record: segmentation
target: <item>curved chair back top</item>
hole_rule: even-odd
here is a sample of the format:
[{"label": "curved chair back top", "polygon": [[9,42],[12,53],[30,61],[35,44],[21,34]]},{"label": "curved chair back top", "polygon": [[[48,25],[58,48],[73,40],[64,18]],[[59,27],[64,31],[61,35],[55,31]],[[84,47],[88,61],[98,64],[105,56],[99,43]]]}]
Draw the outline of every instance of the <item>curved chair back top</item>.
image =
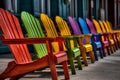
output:
[{"label": "curved chair back top", "polygon": [[98,33],[102,33],[102,31],[98,22],[94,19],[92,20],[97,32]]},{"label": "curved chair back top", "polygon": [[104,32],[105,34],[106,30],[102,21],[100,20],[99,19],[99,23],[101,27],[103,34]]},{"label": "curved chair back top", "polygon": [[[17,39],[24,38],[20,25],[18,20],[17,17],[16,17],[8,12],[7,10],[4,10],[0,8],[0,26],[3,32],[5,40],[6,39]],[[20,45],[18,44],[14,45],[9,45],[10,48],[15,58],[17,64],[21,64],[31,62],[32,60],[28,50],[27,45],[23,44]]]},{"label": "curved chair back top", "polygon": [[86,19],[86,23],[87,23],[91,33],[94,34],[96,33],[95,27],[94,26],[92,22],[93,21],[90,21],[87,17]]},{"label": "curved chair back top", "polygon": [[107,26],[108,24],[109,31],[112,31],[112,24],[107,20],[106,19]]},{"label": "curved chair back top", "polygon": [[104,20],[103,22],[104,26],[107,32],[110,32],[107,24]]},{"label": "curved chair back top", "polygon": [[68,19],[72,29],[74,34],[77,35],[81,34],[81,32],[78,24],[75,20],[75,19],[69,16]]},{"label": "curved chair back top", "polygon": [[47,33],[47,37],[57,37],[58,35],[57,31],[53,22],[46,14],[41,14],[40,16],[41,20],[43,23],[43,25]]},{"label": "curved chair back top", "polygon": [[69,35],[71,35],[70,29],[69,28],[67,22],[62,19],[61,17],[57,16],[56,15],[56,20],[55,18],[57,25],[57,26],[59,29],[62,36]]},{"label": "curved chair back top", "polygon": [[83,34],[89,34],[90,32],[86,22],[84,22],[86,21],[81,18],[78,18],[78,21],[82,30]]},{"label": "curved chair back top", "polygon": [[[30,38],[38,38],[45,37],[45,36],[42,29],[39,21],[37,20],[39,19],[37,19],[27,12],[23,11],[21,14],[21,18],[27,32],[27,36]],[[47,55],[48,52],[47,51],[46,45],[44,44],[36,44],[38,45],[34,44],[33,45],[35,50],[37,54],[36,54],[38,58],[40,58]]]}]

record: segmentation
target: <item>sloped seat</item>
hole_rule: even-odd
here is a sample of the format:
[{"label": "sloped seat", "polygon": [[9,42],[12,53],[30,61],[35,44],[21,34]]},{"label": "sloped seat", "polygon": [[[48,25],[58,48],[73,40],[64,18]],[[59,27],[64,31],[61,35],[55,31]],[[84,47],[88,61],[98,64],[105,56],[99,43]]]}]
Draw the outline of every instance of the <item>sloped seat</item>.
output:
[{"label": "sloped seat", "polygon": [[[82,39],[78,39],[79,43],[79,45],[83,59],[84,65],[87,66],[88,64],[86,56],[86,53],[87,51],[90,56],[91,62],[94,63],[94,56],[92,52],[92,46],[90,45],[89,44],[88,41],[86,41],[88,44],[84,45],[83,46]],[[68,25],[67,22],[60,17],[58,16],[56,16],[56,20],[57,26],[62,36],[69,35],[71,35],[71,33]],[[75,35],[74,34],[74,36],[75,36]],[[86,38],[86,35],[85,36]],[[89,34],[89,36],[90,36],[90,35]],[[87,36],[87,38],[88,38],[88,37]],[[84,39],[85,39],[85,38],[84,37]]]},{"label": "sloped seat", "polygon": [[[52,80],[59,80],[57,79],[56,64],[58,63],[62,63],[64,71],[65,79],[68,80],[69,78],[67,63],[67,57],[66,52],[63,51],[63,46],[61,45],[58,45],[61,47],[61,51],[57,52],[58,53],[53,53],[52,47],[52,42],[56,41],[60,44],[64,41],[65,38],[33,38],[24,38],[18,19],[13,15],[12,15],[7,11],[0,8],[0,27],[3,33],[4,40],[3,38],[1,43],[6,44],[9,46],[14,57],[15,58],[14,61],[9,62],[7,67],[1,75],[0,73],[0,80],[5,80],[6,78],[10,78],[10,80],[17,80],[22,77],[26,74],[35,70],[47,67],[48,66],[50,67],[52,78]],[[47,53],[39,58],[33,61],[30,55],[29,51],[26,44],[46,44],[46,47]],[[43,54],[41,53],[36,53],[39,54]]]},{"label": "sloped seat", "polygon": [[[42,37],[43,34],[45,36],[43,33],[42,27],[40,25],[39,21],[34,17],[30,14],[26,12],[22,12],[21,16],[23,16],[21,18],[23,22],[28,33],[32,33],[33,31],[34,35],[31,36],[33,37]],[[48,31],[46,34],[47,34],[47,37],[58,37],[58,34],[54,32],[54,28],[55,30],[54,26],[53,29],[48,27],[49,30]],[[71,53],[75,53],[76,54],[71,54],[71,57],[76,57],[80,55],[80,50],[76,48],[72,49],[70,49]],[[58,45],[59,44],[55,42],[53,43],[52,44],[52,45],[54,52],[59,52],[60,50],[61,49],[57,47]],[[77,68],[82,69],[81,62],[79,58],[78,60],[79,65],[78,63],[78,65],[79,67]],[[72,68],[72,73],[75,74],[75,68]],[[67,37],[66,42],[69,43],[69,39],[71,38],[68,39]],[[46,25],[47,27],[47,23],[50,21],[46,21]],[[50,23],[49,27],[51,25]],[[75,65],[73,64],[72,64],[73,66]],[[28,29],[31,28],[30,30]],[[66,52],[68,53],[67,50]],[[40,35],[41,33],[42,35]],[[31,37],[30,35],[29,37]],[[40,31],[37,31],[38,30]],[[50,31],[51,30],[53,31]]]}]

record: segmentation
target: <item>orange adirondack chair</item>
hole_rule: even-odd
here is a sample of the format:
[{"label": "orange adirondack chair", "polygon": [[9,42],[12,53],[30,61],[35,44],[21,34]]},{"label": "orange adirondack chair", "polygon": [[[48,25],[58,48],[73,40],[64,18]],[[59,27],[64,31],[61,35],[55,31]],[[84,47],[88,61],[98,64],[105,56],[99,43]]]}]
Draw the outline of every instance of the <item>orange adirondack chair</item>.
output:
[{"label": "orange adirondack chair", "polygon": [[[44,68],[48,66],[50,66],[51,73],[52,77],[52,80],[59,80],[57,79],[56,64],[58,63],[62,63],[64,71],[65,79],[65,80],[69,80],[69,77],[67,63],[67,57],[66,52],[63,51],[62,41],[65,39],[61,37],[62,38],[24,38],[18,19],[13,15],[12,15],[7,11],[0,8],[0,28],[2,29],[3,33],[4,39],[2,40],[3,44],[8,44],[8,45],[10,48],[15,59],[14,61],[9,62],[7,67],[3,73],[1,74],[0,75],[0,80],[3,80],[7,78],[10,78],[10,80],[17,80],[26,74],[33,71],[37,69]],[[41,44],[39,43],[46,44],[47,49],[48,53],[47,55],[41,58],[35,59],[37,60],[32,60],[26,44]],[[56,53],[53,53],[52,46],[52,42],[53,42],[55,41],[59,42],[61,51]]]},{"label": "orange adirondack chair", "polygon": [[116,48],[115,50],[115,43],[113,38],[115,38],[111,36],[113,35],[109,32],[107,32],[106,26],[105,28],[106,23],[105,22],[105,26],[103,22],[99,20],[100,26],[103,32],[104,30],[104,33],[107,33],[108,39],[107,37],[109,44],[110,48],[112,53],[115,52]]},{"label": "orange adirondack chair", "polygon": [[[105,45],[105,43],[103,42],[105,42],[109,43],[108,38],[107,34],[108,35],[109,34],[105,33],[105,30],[102,30],[100,24],[94,19],[92,20],[94,25],[96,29],[96,32],[102,34],[101,40],[104,50],[106,47],[108,55],[112,54],[111,53],[110,46],[109,47],[110,44]],[[105,50],[104,53],[106,53]]]}]

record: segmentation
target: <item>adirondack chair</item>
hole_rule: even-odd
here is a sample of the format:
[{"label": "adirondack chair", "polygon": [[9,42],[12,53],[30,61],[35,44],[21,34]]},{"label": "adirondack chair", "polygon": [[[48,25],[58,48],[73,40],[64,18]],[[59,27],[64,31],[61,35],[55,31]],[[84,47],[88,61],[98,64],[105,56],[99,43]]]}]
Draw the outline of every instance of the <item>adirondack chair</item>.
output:
[{"label": "adirondack chair", "polygon": [[92,36],[90,40],[91,42],[90,43],[92,44],[94,53],[95,59],[98,60],[98,56],[96,51],[99,50],[100,56],[102,58],[103,58],[103,54],[102,47],[100,40],[100,36],[99,38],[100,35],[92,33],[90,33],[89,29],[86,22],[85,23],[85,19],[84,21],[83,19],[79,17],[78,20],[78,21],[80,25],[81,26],[79,26],[83,34],[92,34]]},{"label": "adirondack chair", "polygon": [[[88,52],[90,56],[91,62],[94,63],[94,56],[92,50],[92,46],[90,45],[88,39],[87,42],[89,44],[83,45],[83,44],[81,39],[78,39],[79,43],[80,47],[79,45],[83,59],[84,65],[87,66],[88,64],[86,56],[87,58],[86,54],[87,55],[86,53]],[[67,35],[71,35],[71,33],[68,25],[65,20],[64,21],[61,17],[57,16],[56,15],[56,20],[57,26],[59,30],[61,35],[63,36]],[[76,35],[78,35],[77,33]],[[90,36],[89,34],[88,36]],[[86,37],[85,36],[85,38],[86,38]],[[88,38],[88,37],[87,36],[87,38]]]},{"label": "adirondack chair", "polygon": [[108,24],[109,32],[112,32],[114,37],[115,37],[117,44],[117,49],[120,48],[120,31],[118,30],[113,30],[112,28],[112,24],[107,20],[106,19],[107,26]]},{"label": "adirondack chair", "polygon": [[110,46],[109,45],[108,41],[101,39],[103,38],[103,34],[99,33],[97,33],[93,24],[92,21],[87,18],[86,19],[86,23],[87,23],[90,30],[92,34],[98,34],[99,36],[98,35],[99,39],[98,37],[99,40],[102,44],[102,48],[104,56],[106,56],[107,53],[106,53],[105,49]]},{"label": "adirondack chair", "polygon": [[[32,16],[32,15],[26,12],[22,12],[21,16],[22,16],[22,20],[24,24],[28,33],[30,33],[33,32],[35,35],[33,35],[33,37],[41,37],[41,35],[40,34],[43,34],[45,36],[43,33],[43,31],[42,31],[40,24],[36,18]],[[74,64],[73,61],[71,61],[72,59],[70,59],[71,57],[73,58],[73,57],[77,57],[78,60],[78,67],[79,69],[82,69],[81,61],[80,61],[80,58],[78,57],[80,55],[80,50],[78,48],[76,48],[72,50],[70,48],[69,51],[72,51],[70,52],[70,55],[67,55],[70,56],[70,58],[68,57],[69,60],[70,61],[71,71],[72,71],[72,74],[75,74],[76,72],[75,72],[75,67],[74,67]],[[51,29],[48,31],[51,32],[50,30],[53,30],[52,33],[47,33],[48,34],[47,37],[55,37],[58,36],[57,32],[55,32],[56,31],[55,28],[53,27],[53,29],[52,28],[48,28]],[[53,47],[55,52],[58,52],[60,50],[57,48],[58,43],[52,43],[52,47]],[[29,27],[31,27],[31,30],[29,30]],[[49,23],[49,21],[48,22],[46,22],[46,24]],[[69,40],[67,39],[67,42],[69,42]],[[35,31],[35,30],[39,30],[39,31]],[[31,37],[31,36],[28,36]],[[34,29],[36,29],[34,30]],[[50,26],[50,25],[49,25]],[[45,26],[46,27],[46,26]],[[48,26],[47,26],[48,27]],[[40,29],[40,30],[39,30]],[[55,31],[54,31],[55,30]],[[75,54],[74,54],[75,53]]]},{"label": "adirondack chair", "polygon": [[105,26],[102,21],[99,20],[99,23],[102,30],[106,32],[104,33],[107,33],[109,45],[112,53],[115,52],[115,43],[112,37],[112,34],[108,32],[107,31],[105,28]]},{"label": "adirondack chair", "polygon": [[118,50],[118,45],[119,47],[117,37],[116,35],[116,32],[113,32],[111,29],[109,22],[107,22],[103,21],[104,26],[107,32],[111,34],[113,41],[114,39],[114,44],[115,50]]},{"label": "adirondack chair", "polygon": [[[88,35],[84,35],[85,37],[84,38],[86,41],[86,43],[83,42],[83,40],[81,46],[83,47],[80,47],[81,49],[82,54],[83,58],[84,62],[85,60],[85,65],[86,63],[89,64],[87,62],[86,53],[94,53],[92,52],[93,48],[92,50],[92,45],[90,43],[90,39],[91,35],[89,33]],[[73,20],[73,18],[69,16],[68,19],[69,22],[72,29],[74,35],[81,35],[82,34],[79,28],[79,26],[77,22],[76,22],[74,18]]]},{"label": "adirondack chair", "polygon": [[[58,63],[62,63],[64,71],[65,79],[68,80],[69,78],[69,76],[67,64],[67,56],[65,51],[63,51],[62,41],[64,41],[64,38],[60,37],[62,38],[24,38],[18,19],[13,15],[12,15],[7,11],[0,8],[0,27],[3,33],[3,35],[4,39],[2,39],[2,43],[4,44],[8,44],[8,45],[10,48],[15,59],[14,61],[9,62],[7,67],[3,73],[1,74],[0,75],[0,80],[3,80],[7,78],[10,78],[10,80],[17,80],[22,77],[26,74],[35,70],[47,67],[48,66],[50,66],[51,74],[52,76],[52,80],[59,80],[57,79],[56,64]],[[32,59],[28,50],[27,45],[28,44],[46,44],[47,52],[46,54],[35,60],[32,60]],[[61,51],[56,53],[53,53],[52,47],[52,42],[53,42],[55,41],[59,42],[61,49]],[[42,54],[42,52],[41,52],[37,54]],[[38,48],[40,48],[39,46]]]},{"label": "adirondack chair", "polygon": [[[110,45],[108,38],[108,34],[104,32],[101,28],[99,23],[94,19],[92,21],[96,30],[96,32],[102,34],[103,35],[101,39],[102,42],[103,42],[108,42],[109,46],[108,45],[103,46],[105,47],[106,46],[108,55],[110,55],[112,51],[111,52]],[[104,44],[106,43],[103,43]],[[107,48],[107,46],[108,46],[108,47]]]}]

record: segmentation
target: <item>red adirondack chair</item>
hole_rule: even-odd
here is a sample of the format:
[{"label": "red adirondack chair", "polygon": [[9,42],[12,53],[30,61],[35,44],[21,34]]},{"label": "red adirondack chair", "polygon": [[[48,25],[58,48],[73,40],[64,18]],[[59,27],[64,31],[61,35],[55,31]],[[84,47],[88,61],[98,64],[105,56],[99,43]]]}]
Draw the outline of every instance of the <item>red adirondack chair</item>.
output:
[{"label": "red adirondack chair", "polygon": [[[13,15],[12,15],[7,11],[0,8],[0,27],[3,32],[3,35],[4,39],[2,39],[2,43],[4,44],[8,44],[11,50],[13,55],[14,55],[15,60],[11,62],[9,62],[7,67],[3,73],[1,74],[0,75],[0,80],[3,80],[7,78],[10,78],[10,80],[17,80],[22,77],[26,74],[33,71],[37,69],[43,68],[49,66],[50,66],[51,73],[52,77],[52,80],[58,80],[57,77],[56,67],[55,67],[57,63],[62,63],[64,71],[65,79],[65,80],[69,80],[69,77],[67,63],[67,57],[66,52],[63,51],[63,47],[62,42],[63,44],[64,39],[63,37],[53,38],[24,38],[22,31],[20,27],[20,25],[17,18]],[[26,44],[39,44],[42,43],[46,44],[48,52],[49,53],[45,56],[41,58],[34,60],[32,60]],[[51,42],[55,41],[59,42],[60,45],[59,46],[61,50],[61,51],[57,53],[53,53],[52,48]]]}]

